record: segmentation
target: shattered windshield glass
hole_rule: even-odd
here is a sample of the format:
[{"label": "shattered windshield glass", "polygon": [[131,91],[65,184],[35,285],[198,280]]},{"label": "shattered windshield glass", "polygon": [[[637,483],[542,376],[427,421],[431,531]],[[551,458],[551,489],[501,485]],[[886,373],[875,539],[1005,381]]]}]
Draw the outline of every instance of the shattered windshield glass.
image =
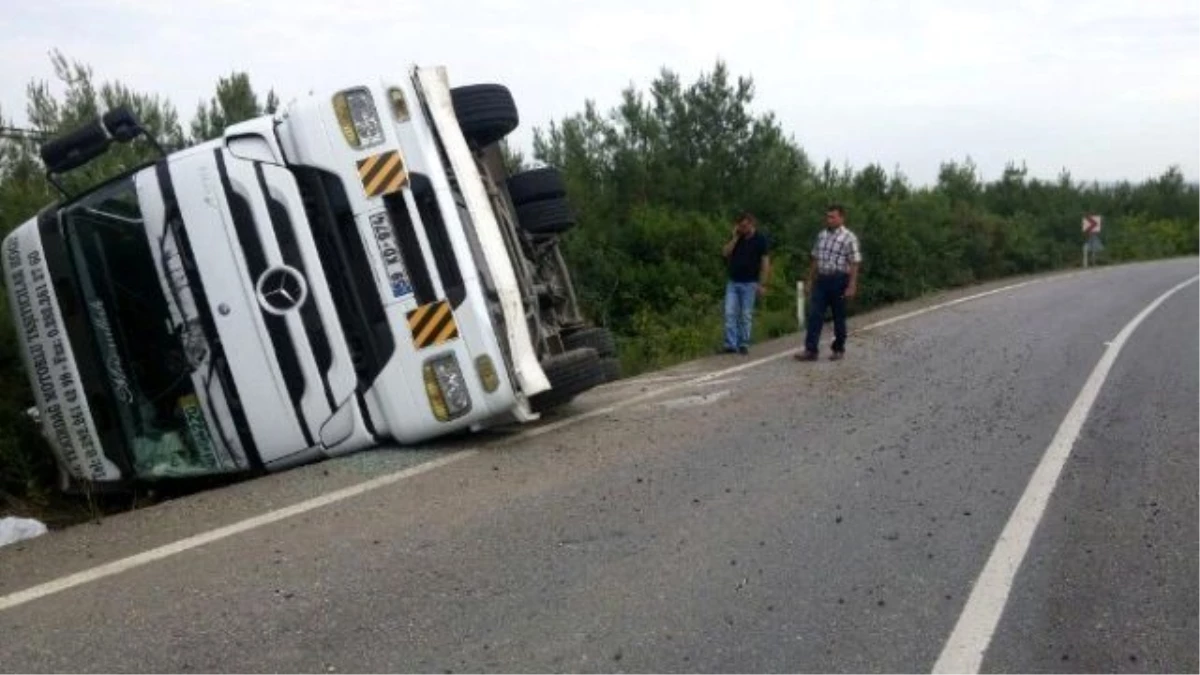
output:
[{"label": "shattered windshield glass", "polygon": [[174,477],[205,474],[220,470],[208,426],[191,378],[191,368],[179,336],[175,333],[142,220],[133,179],[124,179],[71,205],[61,213],[68,247],[93,334],[95,349],[107,378],[107,386],[138,475],[144,478]]}]

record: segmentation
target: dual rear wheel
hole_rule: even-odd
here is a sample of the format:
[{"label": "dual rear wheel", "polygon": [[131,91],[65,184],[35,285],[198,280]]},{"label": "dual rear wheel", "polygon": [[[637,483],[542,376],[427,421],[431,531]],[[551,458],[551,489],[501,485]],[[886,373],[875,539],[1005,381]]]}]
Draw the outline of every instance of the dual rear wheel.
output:
[{"label": "dual rear wheel", "polygon": [[[580,394],[596,386],[619,378],[620,372],[613,335],[606,328],[584,327],[562,332],[565,352],[542,359],[541,364],[552,389],[532,397],[530,403],[535,411],[543,412],[565,404]],[[507,178],[506,185],[519,225],[533,237],[553,237],[568,231],[576,224],[576,217],[566,198],[566,182],[561,172],[555,168],[545,167],[522,172]],[[470,147],[479,150],[502,140],[519,126],[519,116],[511,92],[501,84],[477,84],[451,89],[451,97],[458,123]]]},{"label": "dual rear wheel", "polygon": [[[554,168],[546,167],[519,173],[508,178],[506,186],[515,209],[518,222],[529,233],[536,236],[553,236],[565,232],[575,225],[576,219],[566,199],[566,184],[561,172]],[[519,116],[512,95],[506,87],[496,84],[476,84],[451,89],[451,97],[459,126],[472,149],[480,149],[502,140],[519,126]]]}]

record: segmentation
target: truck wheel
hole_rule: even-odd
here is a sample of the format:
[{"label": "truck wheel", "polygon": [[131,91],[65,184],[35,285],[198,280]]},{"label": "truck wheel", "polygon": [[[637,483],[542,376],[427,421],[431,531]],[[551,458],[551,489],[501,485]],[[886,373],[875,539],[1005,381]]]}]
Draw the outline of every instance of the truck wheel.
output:
[{"label": "truck wheel", "polygon": [[460,127],[469,144],[475,149],[483,148],[502,139],[518,127],[519,121],[517,109],[510,91],[502,85],[494,84],[479,84],[460,87],[451,89],[451,97],[456,116]]},{"label": "truck wheel", "polygon": [[535,412],[544,412],[565,404],[580,394],[605,382],[605,372],[598,354],[592,349],[577,349],[552,356],[542,361],[541,365],[551,385],[551,389],[531,397],[530,404]]},{"label": "truck wheel", "polygon": [[536,235],[553,235],[565,232],[575,225],[575,217],[564,197],[531,202],[517,207],[518,220],[523,228],[530,233]]},{"label": "truck wheel", "polygon": [[611,357],[616,355],[616,343],[613,335],[608,329],[597,327],[588,327],[567,333],[562,336],[564,347],[568,350],[580,348],[590,348],[595,349],[600,357]]},{"label": "truck wheel", "polygon": [[522,172],[511,176],[507,181],[508,191],[514,205],[518,206],[545,199],[566,197],[566,186],[562,173],[557,169],[548,167]]}]

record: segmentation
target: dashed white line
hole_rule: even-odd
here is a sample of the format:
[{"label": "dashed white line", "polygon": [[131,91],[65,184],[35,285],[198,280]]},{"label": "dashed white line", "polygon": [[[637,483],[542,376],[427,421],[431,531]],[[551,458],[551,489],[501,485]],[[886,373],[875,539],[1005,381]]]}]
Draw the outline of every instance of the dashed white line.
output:
[{"label": "dashed white line", "polygon": [[[468,449],[443,456],[435,460],[388,474],[302,502],[180,540],[0,597],[0,612],[50,595],[105,578],[264,526],[366,493],[475,455],[480,450]],[[708,383],[791,356],[795,350],[784,351],[717,371],[698,376],[631,397],[620,402],[549,424],[528,429],[505,440],[499,444],[516,442],[554,432],[562,428],[623,409],[669,393],[699,384]],[[868,331],[951,306],[1042,282],[1043,278],[1005,286],[941,303],[864,326],[855,332]],[[686,378],[682,376],[662,376],[661,380]]]},{"label": "dashed white line", "polygon": [[1044,513],[1055,486],[1086,419],[1118,356],[1131,335],[1150,314],[1171,296],[1200,278],[1193,277],[1162,294],[1129,322],[1110,343],[1063,420],[1001,534],[970,595],[958,621],[933,669],[934,673],[978,673],[1007,601],[1016,575]]}]

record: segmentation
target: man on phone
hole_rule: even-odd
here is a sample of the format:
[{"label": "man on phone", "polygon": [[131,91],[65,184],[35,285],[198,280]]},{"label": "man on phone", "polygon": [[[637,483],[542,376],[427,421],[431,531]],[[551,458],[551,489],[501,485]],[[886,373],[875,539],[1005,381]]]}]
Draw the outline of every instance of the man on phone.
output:
[{"label": "man on phone", "polygon": [[819,234],[812,251],[812,260],[808,274],[806,288],[809,292],[810,308],[807,320],[807,331],[804,351],[794,357],[802,361],[815,361],[818,357],[819,341],[827,308],[832,309],[834,329],[831,360],[840,360],[844,355],[847,336],[846,317],[846,302],[856,296],[858,273],[862,257],[857,237],[845,225],[845,210],[840,204],[831,204],[826,208],[825,227]]},{"label": "man on phone", "polygon": [[723,246],[722,253],[727,262],[728,277],[725,299],[725,337],[722,352],[748,354],[751,337],[752,317],[756,299],[764,295],[770,275],[769,243],[766,236],[758,231],[756,218],[750,212],[743,212],[736,220],[731,239]]}]

